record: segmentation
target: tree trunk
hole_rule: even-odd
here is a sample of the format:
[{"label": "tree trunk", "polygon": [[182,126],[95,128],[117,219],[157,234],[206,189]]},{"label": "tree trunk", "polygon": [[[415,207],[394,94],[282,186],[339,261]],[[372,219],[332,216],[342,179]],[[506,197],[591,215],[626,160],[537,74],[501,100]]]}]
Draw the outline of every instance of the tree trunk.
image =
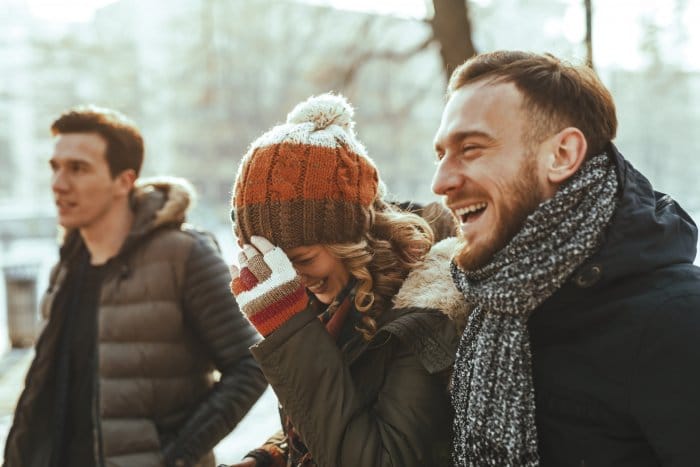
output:
[{"label": "tree trunk", "polygon": [[589,67],[594,68],[593,61],[592,33],[592,0],[584,0],[585,13],[586,23],[586,34],[585,38],[586,56],[586,62]]},{"label": "tree trunk", "polygon": [[433,0],[434,14],[431,24],[434,36],[440,45],[440,52],[446,75],[449,79],[454,69],[476,53],[472,40],[472,31],[468,13],[467,0]]}]

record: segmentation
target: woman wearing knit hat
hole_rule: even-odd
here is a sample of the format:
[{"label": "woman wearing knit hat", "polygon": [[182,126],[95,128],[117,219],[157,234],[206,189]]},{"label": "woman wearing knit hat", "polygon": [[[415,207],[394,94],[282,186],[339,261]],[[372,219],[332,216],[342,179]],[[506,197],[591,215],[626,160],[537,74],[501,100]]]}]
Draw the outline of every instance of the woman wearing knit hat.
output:
[{"label": "woman wearing knit hat", "polygon": [[[287,123],[275,127],[256,140],[242,160],[235,180],[232,213],[235,234],[243,247],[238,267],[232,266],[232,290],[242,311],[265,338],[251,350],[279,399],[283,430],[246,456],[238,466],[439,466],[449,464],[451,415],[447,384],[457,342],[456,324],[448,318],[450,292],[430,291],[419,275],[432,244],[432,232],[425,220],[385,203],[376,167],[354,134],[351,105],[341,96],[326,94],[299,104],[288,116]],[[411,270],[413,286],[399,290]]]}]

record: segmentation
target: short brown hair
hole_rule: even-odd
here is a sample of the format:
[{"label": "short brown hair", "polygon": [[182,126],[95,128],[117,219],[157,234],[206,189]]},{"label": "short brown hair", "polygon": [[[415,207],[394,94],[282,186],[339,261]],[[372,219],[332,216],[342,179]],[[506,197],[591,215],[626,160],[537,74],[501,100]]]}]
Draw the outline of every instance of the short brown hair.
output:
[{"label": "short brown hair", "polygon": [[105,156],[109,167],[111,176],[115,177],[124,170],[133,169],[138,177],[142,165],[144,154],[144,145],[142,136],[135,123],[119,112],[115,110],[93,106],[80,106],[68,110],[52,123],[51,131],[54,136],[61,134],[78,133],[97,133],[106,141],[107,147]]},{"label": "short brown hair", "polygon": [[524,96],[524,111],[531,117],[531,122],[523,138],[527,144],[536,144],[569,125],[582,131],[588,143],[588,156],[602,152],[605,146],[616,136],[617,120],[613,98],[592,69],[586,66],[577,66],[564,62],[550,54],[539,54],[517,51],[497,51],[473,56],[453,72],[448,85],[448,96],[463,86],[477,81],[512,82]]}]

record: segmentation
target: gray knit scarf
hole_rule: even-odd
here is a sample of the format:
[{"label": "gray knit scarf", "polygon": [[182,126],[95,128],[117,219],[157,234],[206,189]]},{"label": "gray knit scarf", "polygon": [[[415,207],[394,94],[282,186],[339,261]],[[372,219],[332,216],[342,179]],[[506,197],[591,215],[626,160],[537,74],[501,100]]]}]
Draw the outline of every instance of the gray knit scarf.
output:
[{"label": "gray knit scarf", "polygon": [[527,322],[531,313],[558,289],[577,268],[596,251],[616,206],[617,177],[614,166],[605,153],[589,159],[570,180],[561,186],[554,197],[544,202],[527,218],[518,234],[481,269],[465,272],[452,263],[452,279],[468,303],[474,306],[459,344],[453,376],[452,401],[455,409],[453,462],[458,466],[538,466],[539,462],[529,336]]}]

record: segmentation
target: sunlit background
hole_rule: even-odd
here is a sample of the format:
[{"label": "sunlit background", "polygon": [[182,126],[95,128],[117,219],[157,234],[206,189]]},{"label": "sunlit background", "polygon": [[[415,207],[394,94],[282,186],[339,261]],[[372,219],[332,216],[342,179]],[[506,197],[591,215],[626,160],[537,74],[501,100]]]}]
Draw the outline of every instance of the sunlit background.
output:
[{"label": "sunlit background", "polygon": [[[283,120],[294,104],[313,94],[331,91],[345,93],[355,106],[358,135],[377,164],[390,192],[397,200],[431,201],[430,180],[433,169],[432,137],[439,121],[446,78],[434,7],[458,0],[0,0],[0,265],[6,279],[0,281],[0,443],[4,437],[32,350],[10,350],[6,317],[21,278],[29,307],[46,285],[48,269],[57,257],[55,217],[50,195],[48,160],[52,147],[48,126],[59,113],[75,104],[92,103],[121,110],[139,123],[148,145],[143,176],[166,174],[188,177],[201,195],[190,221],[215,232],[229,261],[234,253],[228,218],[230,189],[239,159],[255,136]],[[696,219],[700,216],[700,27],[700,0],[592,0],[591,31],[593,65],[616,99],[620,124],[616,143],[626,157],[652,180],[656,188],[674,196]],[[586,9],[584,0],[473,0],[466,3],[470,29],[464,37],[479,51],[513,48],[552,53],[577,63],[586,60]],[[239,428],[216,449],[219,462],[233,462],[277,428],[273,394],[269,392]]]}]

